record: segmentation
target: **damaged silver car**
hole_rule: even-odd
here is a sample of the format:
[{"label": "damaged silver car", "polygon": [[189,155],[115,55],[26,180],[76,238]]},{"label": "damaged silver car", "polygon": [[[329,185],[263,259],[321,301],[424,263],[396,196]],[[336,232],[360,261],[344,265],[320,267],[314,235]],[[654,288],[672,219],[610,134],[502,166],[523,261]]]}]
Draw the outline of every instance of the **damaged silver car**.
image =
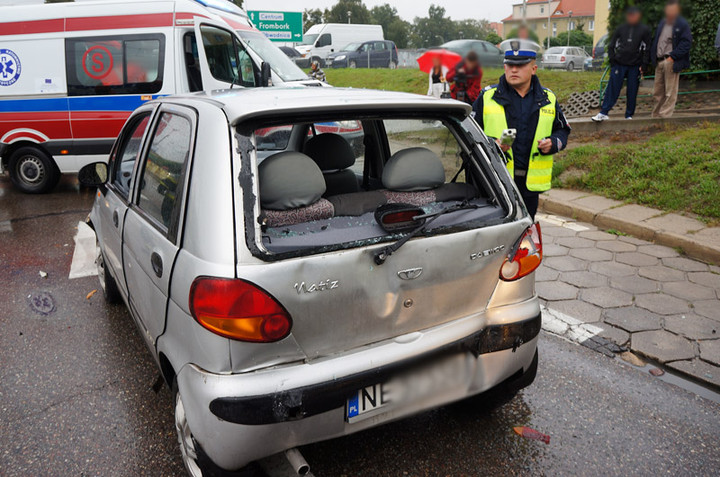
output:
[{"label": "damaged silver car", "polygon": [[265,88],[168,97],[146,103],[130,117],[114,147],[109,164],[92,164],[80,171],[81,182],[100,187],[88,221],[97,233],[97,266],[105,298],[125,302],[174,397],[177,433],[184,462],[191,475],[239,469],[254,461],[303,445],[352,433],[489,391],[508,399],[534,380],[538,362],[537,343],[542,319],[533,276],[542,259],[541,229],[530,219],[494,142],[484,137],[464,103],[396,93],[333,88],[323,89]]}]

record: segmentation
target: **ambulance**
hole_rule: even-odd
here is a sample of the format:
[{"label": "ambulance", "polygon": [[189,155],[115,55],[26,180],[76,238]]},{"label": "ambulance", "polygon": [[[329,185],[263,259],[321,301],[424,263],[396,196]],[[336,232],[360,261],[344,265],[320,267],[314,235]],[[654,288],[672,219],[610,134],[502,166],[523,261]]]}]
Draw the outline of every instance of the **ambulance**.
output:
[{"label": "ambulance", "polygon": [[27,193],[46,193],[57,184],[61,174],[77,172],[83,165],[98,161],[105,161],[116,137],[131,112],[143,103],[159,96],[207,90],[260,87],[285,83],[322,86],[313,81],[252,25],[245,12],[227,0],[97,0],[84,2],[0,7],[0,169],[8,172],[14,186]]}]

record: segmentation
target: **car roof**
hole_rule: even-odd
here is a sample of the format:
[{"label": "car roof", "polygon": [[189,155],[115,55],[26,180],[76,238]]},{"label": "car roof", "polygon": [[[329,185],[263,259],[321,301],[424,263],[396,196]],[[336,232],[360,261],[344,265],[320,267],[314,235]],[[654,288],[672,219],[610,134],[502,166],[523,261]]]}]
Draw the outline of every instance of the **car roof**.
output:
[{"label": "car roof", "polygon": [[172,96],[158,99],[158,102],[192,102],[196,101],[211,102],[224,110],[231,124],[236,124],[252,118],[264,116],[280,117],[313,113],[336,112],[340,113],[385,111],[402,112],[417,111],[438,113],[464,118],[468,116],[472,109],[468,104],[448,99],[438,99],[431,97],[407,93],[352,88],[314,87],[303,86],[293,87],[249,88],[204,92]]}]

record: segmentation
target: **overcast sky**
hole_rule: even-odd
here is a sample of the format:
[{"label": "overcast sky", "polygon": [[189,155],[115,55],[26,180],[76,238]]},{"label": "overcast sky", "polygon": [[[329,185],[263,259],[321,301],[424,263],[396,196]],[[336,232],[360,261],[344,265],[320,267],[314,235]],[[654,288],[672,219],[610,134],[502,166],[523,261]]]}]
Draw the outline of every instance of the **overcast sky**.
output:
[{"label": "overcast sky", "polygon": [[[433,3],[443,6],[451,17],[456,20],[469,18],[476,19],[487,19],[491,21],[498,21],[507,16],[511,13],[511,4],[521,2],[519,0],[376,0],[363,0],[369,8],[378,4],[389,3],[396,7],[401,17],[410,21],[417,16],[426,16],[429,6]],[[251,10],[265,10],[296,11],[308,8],[317,8],[324,9],[335,4],[337,0],[305,0],[301,2],[297,0],[245,0],[245,8]],[[38,3],[42,4],[43,0],[0,0],[0,5]]]}]

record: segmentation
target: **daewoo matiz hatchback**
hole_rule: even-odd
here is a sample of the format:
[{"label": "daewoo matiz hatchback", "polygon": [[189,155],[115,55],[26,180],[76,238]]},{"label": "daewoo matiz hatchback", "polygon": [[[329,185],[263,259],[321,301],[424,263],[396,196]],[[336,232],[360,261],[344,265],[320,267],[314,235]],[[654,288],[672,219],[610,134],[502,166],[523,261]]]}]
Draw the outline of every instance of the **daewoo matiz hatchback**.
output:
[{"label": "daewoo matiz hatchback", "polygon": [[[541,320],[533,273],[542,260],[540,227],[532,223],[495,145],[481,133],[464,103],[396,93],[333,88],[323,89],[265,88],[168,97],[145,104],[131,115],[114,147],[108,164],[94,163],[81,170],[81,182],[100,186],[88,221],[97,233],[97,269],[106,298],[125,301],[175,398],[176,427],[184,461],[191,475],[202,475],[205,469],[238,469],[255,460],[309,443],[349,434],[491,390],[509,397],[533,381],[537,367],[537,342]],[[361,126],[362,141],[353,149],[346,138],[320,125]]]}]

